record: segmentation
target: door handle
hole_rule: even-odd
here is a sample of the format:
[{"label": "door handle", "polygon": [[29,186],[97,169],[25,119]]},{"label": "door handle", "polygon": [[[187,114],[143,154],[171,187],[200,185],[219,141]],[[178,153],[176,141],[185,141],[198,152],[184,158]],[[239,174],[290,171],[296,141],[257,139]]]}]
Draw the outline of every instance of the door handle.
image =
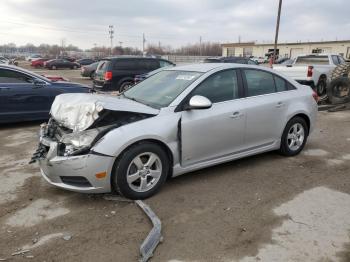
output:
[{"label": "door handle", "polygon": [[235,119],[241,116],[242,116],[244,115],[239,112],[237,111],[233,113],[230,115],[230,118]]},{"label": "door handle", "polygon": [[276,106],[274,107],[279,108],[280,108],[284,106],[284,103],[282,102],[278,102]]}]

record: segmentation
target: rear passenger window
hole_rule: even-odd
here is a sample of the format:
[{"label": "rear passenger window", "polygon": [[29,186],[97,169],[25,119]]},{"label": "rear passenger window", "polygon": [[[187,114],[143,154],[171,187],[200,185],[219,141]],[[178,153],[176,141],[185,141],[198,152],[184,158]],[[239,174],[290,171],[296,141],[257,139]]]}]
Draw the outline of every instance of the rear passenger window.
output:
[{"label": "rear passenger window", "polygon": [[159,67],[159,62],[156,60],[148,59],[146,60],[142,60],[138,61],[139,68],[142,70],[152,71],[159,68],[160,66]]},{"label": "rear passenger window", "polygon": [[235,99],[239,97],[238,92],[238,86],[237,75],[235,70],[225,70],[227,71],[220,72],[210,76],[199,85],[194,91],[191,95],[200,95],[206,97],[213,103],[221,102]]},{"label": "rear passenger window", "polygon": [[288,82],[287,83],[287,89],[290,90],[296,90],[296,87]]},{"label": "rear passenger window", "polygon": [[125,60],[117,60],[114,62],[113,69],[118,70],[133,70],[137,69],[136,64],[136,60],[132,61],[133,60],[127,60],[123,59]]},{"label": "rear passenger window", "polygon": [[160,66],[161,67],[163,67],[172,66],[173,64],[167,61],[163,60],[159,60]]},{"label": "rear passenger window", "polygon": [[276,87],[276,91],[279,92],[286,91],[287,89],[287,85],[285,80],[279,77],[274,75],[274,78]]},{"label": "rear passenger window", "polygon": [[252,70],[248,69],[244,71],[247,83],[247,96],[254,96],[267,94],[276,92],[275,91],[275,85],[273,77],[274,76],[270,73],[258,70]]}]

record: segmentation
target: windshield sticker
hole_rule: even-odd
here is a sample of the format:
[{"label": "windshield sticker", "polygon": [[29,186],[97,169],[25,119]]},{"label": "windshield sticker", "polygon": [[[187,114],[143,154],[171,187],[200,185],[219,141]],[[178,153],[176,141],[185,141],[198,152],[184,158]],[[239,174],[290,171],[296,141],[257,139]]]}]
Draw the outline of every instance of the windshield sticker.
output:
[{"label": "windshield sticker", "polygon": [[190,81],[194,79],[196,77],[193,75],[178,75],[176,78],[176,80],[183,80]]}]

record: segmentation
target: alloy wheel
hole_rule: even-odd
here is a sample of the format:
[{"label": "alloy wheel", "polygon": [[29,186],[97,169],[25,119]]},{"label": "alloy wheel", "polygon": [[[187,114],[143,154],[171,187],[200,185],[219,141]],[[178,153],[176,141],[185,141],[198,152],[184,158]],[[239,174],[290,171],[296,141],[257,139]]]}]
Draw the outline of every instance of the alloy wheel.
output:
[{"label": "alloy wheel", "polygon": [[305,131],[303,125],[299,123],[294,123],[296,124],[292,125],[288,132],[287,138],[287,142],[289,149],[293,151],[297,151],[303,144],[305,137]]},{"label": "alloy wheel", "polygon": [[127,170],[127,183],[131,189],[137,192],[144,192],[148,191],[154,187],[158,182],[161,176],[162,172],[162,164],[160,159],[155,153],[149,152],[144,153],[140,154],[133,159],[130,164]]}]

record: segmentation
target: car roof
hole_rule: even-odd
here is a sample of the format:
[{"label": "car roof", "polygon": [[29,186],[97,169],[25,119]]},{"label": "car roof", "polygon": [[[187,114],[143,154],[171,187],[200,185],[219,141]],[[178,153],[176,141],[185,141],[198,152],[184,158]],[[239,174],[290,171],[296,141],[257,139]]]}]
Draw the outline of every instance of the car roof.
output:
[{"label": "car roof", "polygon": [[157,60],[166,60],[166,59],[150,57],[135,56],[129,55],[124,55],[122,56],[118,56],[106,57],[101,60],[106,60],[123,59],[140,59]]},{"label": "car roof", "polygon": [[180,66],[172,67],[164,69],[164,70],[173,71],[171,70],[182,71],[188,71],[205,73],[210,71],[214,69],[223,68],[235,68],[242,67],[242,64],[238,64],[222,63],[200,63],[198,64],[193,64]]}]

